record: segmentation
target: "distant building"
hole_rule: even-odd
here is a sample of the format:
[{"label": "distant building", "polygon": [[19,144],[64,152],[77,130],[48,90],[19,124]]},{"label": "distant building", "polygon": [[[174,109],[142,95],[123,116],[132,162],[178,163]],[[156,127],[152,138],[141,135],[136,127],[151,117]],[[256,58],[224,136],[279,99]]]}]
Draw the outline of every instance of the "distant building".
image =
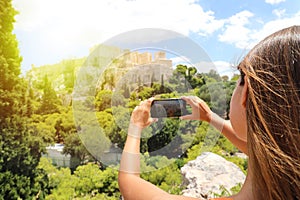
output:
[{"label": "distant building", "polygon": [[[172,64],[172,60],[166,58],[166,52],[160,51],[154,52],[154,56],[149,52],[136,52],[138,51],[131,52],[128,50],[124,50],[122,54],[111,62],[106,68],[104,72],[101,75],[100,80],[97,87],[104,89],[113,90],[117,87],[122,87],[122,85],[125,85],[132,91],[136,89],[140,86],[150,86],[154,82],[158,83],[162,83],[162,78],[166,82],[172,75],[173,71]],[[115,53],[121,52],[115,49]]]},{"label": "distant building", "polygon": [[152,54],[148,52],[145,52],[138,55],[138,65],[148,64],[152,62]]},{"label": "distant building", "polygon": [[52,162],[53,165],[59,167],[71,167],[71,157],[70,155],[66,155],[62,154],[64,146],[65,145],[61,144],[56,143],[56,144],[46,147],[46,149],[47,153],[43,155],[43,157],[50,158]]},{"label": "distant building", "polygon": [[155,61],[160,60],[166,59],[166,53],[161,51],[157,52],[154,54],[154,57]]}]

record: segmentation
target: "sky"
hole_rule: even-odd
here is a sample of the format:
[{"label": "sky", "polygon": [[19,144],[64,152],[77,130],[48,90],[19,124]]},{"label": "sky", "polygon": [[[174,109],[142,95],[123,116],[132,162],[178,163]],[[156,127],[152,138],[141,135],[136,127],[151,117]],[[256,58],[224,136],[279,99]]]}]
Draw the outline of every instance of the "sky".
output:
[{"label": "sky", "polygon": [[[38,66],[57,63],[64,59],[79,58],[88,56],[90,48],[130,31],[148,28],[172,31],[184,36],[199,45],[207,54],[216,67],[220,74],[226,74],[233,70],[229,67],[239,62],[244,54],[263,38],[276,31],[292,25],[300,25],[300,0],[294,0],[25,0],[13,0],[13,5],[19,13],[16,17],[14,32],[19,42],[20,53],[23,58],[21,69],[23,73],[31,69],[31,65]],[[179,62],[186,56],[175,56],[170,58],[174,63]]]}]

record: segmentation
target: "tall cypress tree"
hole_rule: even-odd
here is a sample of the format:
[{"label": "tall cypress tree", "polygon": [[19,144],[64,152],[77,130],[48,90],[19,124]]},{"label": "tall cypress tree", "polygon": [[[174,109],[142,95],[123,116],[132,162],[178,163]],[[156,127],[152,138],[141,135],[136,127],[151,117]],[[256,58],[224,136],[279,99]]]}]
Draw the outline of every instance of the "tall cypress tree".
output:
[{"label": "tall cypress tree", "polygon": [[54,89],[53,88],[51,83],[46,75],[44,78],[44,83],[43,94],[41,102],[41,106],[38,111],[39,114],[48,114],[52,113],[59,112],[58,104],[59,105],[61,105],[61,103]]},{"label": "tall cypress tree", "polygon": [[37,169],[42,149],[42,144],[40,139],[31,135],[32,130],[28,129],[25,116],[26,104],[24,109],[24,102],[26,102],[26,88],[24,80],[20,78],[20,64],[22,59],[19,52],[16,36],[12,33],[13,29],[14,17],[17,13],[13,7],[11,0],[1,0],[0,3],[0,153],[0,199],[32,199],[36,198],[43,199],[48,183],[46,174],[41,170]]},{"label": "tall cypress tree", "polygon": [[19,53],[18,44],[16,38],[16,36],[12,33],[13,29],[14,17],[17,13],[13,7],[12,8],[11,0],[2,0],[0,3],[0,124],[2,124],[4,119],[11,116],[17,112],[16,105],[19,102],[15,100],[21,95],[18,91],[18,87],[20,87],[20,77],[19,79],[20,71],[20,64],[22,59]]}]

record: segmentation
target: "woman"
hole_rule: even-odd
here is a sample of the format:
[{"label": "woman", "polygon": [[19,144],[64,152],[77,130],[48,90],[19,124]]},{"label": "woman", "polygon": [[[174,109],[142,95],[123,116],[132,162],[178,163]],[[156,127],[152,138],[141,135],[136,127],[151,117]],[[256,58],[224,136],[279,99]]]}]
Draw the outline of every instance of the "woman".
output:
[{"label": "woman", "polygon": [[[204,101],[196,97],[182,97],[192,108],[192,114],[181,118],[183,119],[198,120],[206,120],[216,127],[236,145],[249,155],[249,162],[247,178],[240,192],[228,199],[241,200],[265,200],[300,199],[300,26],[293,26],[277,32],[267,37],[251,50],[238,66],[241,76],[232,96],[230,110],[230,122],[225,122],[210,110]],[[150,183],[145,181],[139,177],[139,147],[141,130],[157,120],[148,117],[152,98],[143,102],[135,108],[132,114],[128,135],[122,156],[119,177],[120,190],[125,200],[191,200],[195,198],[168,194]],[[247,139],[247,148],[245,145]]]}]

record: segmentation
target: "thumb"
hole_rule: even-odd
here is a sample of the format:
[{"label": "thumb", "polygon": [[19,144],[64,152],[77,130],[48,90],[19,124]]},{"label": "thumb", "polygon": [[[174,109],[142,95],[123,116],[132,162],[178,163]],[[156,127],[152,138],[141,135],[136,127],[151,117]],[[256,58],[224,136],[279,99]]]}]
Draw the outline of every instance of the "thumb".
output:
[{"label": "thumb", "polygon": [[157,122],[158,120],[158,118],[149,118],[148,123],[147,121],[146,127],[152,124],[153,123]]},{"label": "thumb", "polygon": [[150,120],[151,124],[157,122],[158,120],[158,118],[150,118]]}]

